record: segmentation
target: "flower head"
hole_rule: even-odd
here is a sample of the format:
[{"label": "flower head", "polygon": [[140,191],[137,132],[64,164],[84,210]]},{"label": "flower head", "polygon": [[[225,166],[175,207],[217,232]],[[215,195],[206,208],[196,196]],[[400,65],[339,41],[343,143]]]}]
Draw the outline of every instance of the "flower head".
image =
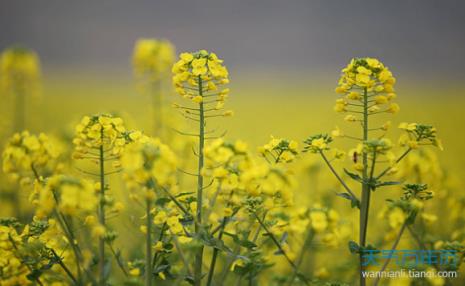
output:
[{"label": "flower head", "polygon": [[441,151],[443,148],[441,140],[437,138],[437,133],[436,128],[430,125],[421,124],[413,123],[406,123],[404,122],[399,125],[399,129],[405,130],[406,134],[402,135],[399,140],[400,145],[409,147],[415,150],[420,145],[432,145],[438,147]]},{"label": "flower head", "polygon": [[3,171],[6,173],[15,173],[19,174],[26,173],[32,174],[42,168],[46,167],[57,158],[59,154],[57,150],[50,141],[47,135],[43,134],[35,135],[31,134],[27,131],[22,131],[24,132],[14,134],[9,140],[2,154],[3,164]]},{"label": "flower head", "polygon": [[169,40],[157,39],[139,39],[136,43],[134,47],[133,57],[132,60],[135,76],[139,78],[147,78],[152,81],[156,81],[165,75],[167,75],[174,61],[175,48]]},{"label": "flower head", "polygon": [[39,59],[36,53],[24,48],[16,47],[7,49],[0,54],[0,86],[6,90],[17,89],[22,90],[34,85],[41,76]]},{"label": "flower head", "polygon": [[181,53],[178,62],[175,63],[172,69],[173,75],[173,83],[176,89],[177,93],[184,97],[192,100],[199,105],[206,97],[216,96],[217,105],[222,103],[227,97],[229,93],[229,88],[222,88],[223,85],[229,83],[227,68],[223,64],[223,60],[219,59],[216,54],[202,50],[194,53]]},{"label": "flower head", "polygon": [[[356,108],[362,106],[365,101],[369,115],[381,112],[396,113],[400,110],[398,104],[390,102],[397,96],[394,92],[394,85],[396,81],[391,72],[386,66],[378,60],[373,58],[358,58],[353,60],[342,70],[342,74],[337,87],[336,92],[346,96],[337,100],[334,109],[337,112],[350,112],[361,113]],[[350,121],[357,121],[357,117],[349,117]]]},{"label": "flower head", "polygon": [[428,190],[428,186],[425,184],[405,184],[403,188],[404,191],[402,199],[407,200],[415,199],[422,200],[428,200],[433,198],[433,192]]},{"label": "flower head", "polygon": [[130,133],[126,131],[126,129],[121,118],[106,114],[99,114],[101,115],[88,116],[84,116],[79,124],[75,127],[76,135],[73,141],[75,147],[74,158],[79,159],[86,158],[86,155],[91,154],[101,148],[112,156],[118,157],[121,153],[125,145],[128,142],[139,136],[139,132]]},{"label": "flower head", "polygon": [[272,137],[270,141],[266,144],[260,147],[259,151],[263,157],[275,163],[286,162],[291,162],[295,157],[298,153],[298,145],[297,141],[280,138],[276,138]]},{"label": "flower head", "polygon": [[144,187],[151,188],[155,185],[166,187],[175,183],[175,175],[177,163],[177,160],[175,155],[168,146],[161,143],[159,139],[146,137],[145,139],[133,142],[127,145],[121,159],[121,163],[125,173],[125,178],[129,185],[137,188]]},{"label": "flower head", "polygon": [[304,141],[305,145],[304,148],[304,152],[318,153],[325,150],[329,150],[329,144],[333,141],[332,137],[327,134],[316,134],[318,135],[311,136],[306,140]]},{"label": "flower head", "polygon": [[45,186],[37,195],[38,197],[36,201],[38,207],[37,210],[37,214],[39,217],[43,217],[51,213],[56,206],[62,213],[67,215],[88,214],[94,212],[97,205],[98,200],[92,183],[86,180],[83,180],[68,176],[62,175],[57,175],[49,178],[46,182]]},{"label": "flower head", "polygon": [[367,88],[380,92],[384,91],[389,92],[393,92],[393,86],[396,81],[391,72],[387,67],[377,59],[371,58],[357,58],[352,60],[342,71],[342,75],[339,81],[338,89],[337,91],[341,93],[345,93],[349,91],[353,88]]}]

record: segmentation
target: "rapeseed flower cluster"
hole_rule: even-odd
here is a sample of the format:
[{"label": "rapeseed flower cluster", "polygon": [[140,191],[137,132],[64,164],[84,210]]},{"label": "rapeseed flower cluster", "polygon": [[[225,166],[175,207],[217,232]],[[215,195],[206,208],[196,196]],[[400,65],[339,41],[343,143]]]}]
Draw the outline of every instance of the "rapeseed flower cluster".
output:
[{"label": "rapeseed flower cluster", "polygon": [[175,155],[168,146],[161,143],[159,139],[144,136],[139,139],[127,145],[121,159],[121,163],[124,170],[126,180],[130,189],[145,188],[156,188],[156,186],[167,187],[175,185],[175,175],[177,164],[177,160]]},{"label": "rapeseed flower cluster", "polygon": [[31,91],[30,88],[35,88],[41,75],[40,64],[39,59],[36,53],[24,48],[17,47],[13,48],[7,49],[0,54],[0,86],[3,90],[17,92],[24,92]]},{"label": "rapeseed flower cluster", "polygon": [[58,150],[53,145],[47,135],[43,134],[35,135],[31,134],[27,131],[22,131],[24,132],[14,134],[9,140],[3,152],[2,156],[3,164],[2,162],[3,172],[15,175],[21,177],[36,177],[44,172],[50,172],[53,167],[55,161],[59,155]]},{"label": "rapeseed flower cluster", "polygon": [[87,180],[83,180],[65,175],[56,175],[47,179],[45,184],[46,185],[39,189],[33,202],[37,207],[36,214],[40,219],[51,214],[56,209],[65,215],[85,217],[95,212],[98,200],[94,184]]},{"label": "rapeseed flower cluster", "polygon": [[116,157],[120,156],[127,141],[130,134],[128,134],[121,118],[105,114],[90,116],[84,116],[79,124],[75,127],[76,135],[73,141],[75,147],[75,151],[73,155],[74,159],[92,158],[91,156],[96,154],[95,152],[102,150],[112,156]]},{"label": "rapeseed flower cluster", "polygon": [[[364,101],[367,105],[367,110],[369,114],[374,114],[382,112],[395,113],[399,112],[399,106],[391,101],[397,97],[394,88],[396,81],[388,67],[384,66],[379,60],[372,58],[360,58],[356,59],[352,59],[350,63],[342,70],[342,74],[335,92],[345,96],[337,100],[334,109],[337,112],[352,112],[356,114],[360,111],[359,107],[363,107]],[[353,115],[345,119],[350,122],[361,120]]]},{"label": "rapeseed flower cluster", "polygon": [[150,82],[156,82],[163,79],[164,76],[167,76],[173,64],[175,57],[175,48],[170,41],[161,39],[148,39],[140,39],[135,43],[132,61],[135,77],[142,80],[146,79]]},{"label": "rapeseed flower cluster", "polygon": [[[223,64],[223,60],[219,59],[215,53],[210,53],[204,50],[193,53],[183,53],[179,55],[180,60],[173,65],[173,83],[177,93],[197,104],[210,104],[212,111],[223,109],[224,103],[228,96],[229,92],[229,88],[223,88],[224,85],[229,83],[229,74],[227,69]],[[232,111],[223,112],[225,116],[231,115]],[[185,112],[189,114],[190,110],[186,108]],[[176,104],[175,107],[182,108]]]}]

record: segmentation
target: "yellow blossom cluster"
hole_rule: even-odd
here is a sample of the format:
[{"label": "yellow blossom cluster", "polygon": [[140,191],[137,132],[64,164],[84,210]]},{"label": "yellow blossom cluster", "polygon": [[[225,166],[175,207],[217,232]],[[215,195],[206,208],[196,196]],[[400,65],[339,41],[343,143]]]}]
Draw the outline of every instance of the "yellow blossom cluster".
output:
[{"label": "yellow blossom cluster", "polygon": [[[366,107],[368,114],[375,114],[381,112],[396,113],[400,110],[398,104],[390,102],[397,97],[394,90],[394,85],[396,81],[391,72],[386,66],[378,60],[373,58],[358,58],[351,60],[347,67],[342,70],[342,74],[336,89],[337,93],[344,95],[344,98],[337,99],[334,109],[337,112],[358,112],[357,107]],[[352,122],[359,121],[355,116],[346,117],[347,121]]]},{"label": "yellow blossom cluster", "polygon": [[327,134],[319,134],[311,136],[303,142],[305,143],[304,150],[304,152],[318,153],[330,149],[329,144],[333,141],[332,137]]},{"label": "yellow blossom cluster", "polygon": [[260,147],[259,146],[259,151],[263,157],[273,163],[287,162],[291,162],[295,157],[298,153],[298,144],[296,141],[279,138],[272,137],[270,141],[266,144]]},{"label": "yellow blossom cluster", "polygon": [[152,82],[158,80],[169,72],[174,61],[175,53],[175,49],[170,41],[162,39],[148,39],[144,38],[139,40],[135,43],[132,61],[135,76],[139,78],[147,78]]},{"label": "yellow blossom cluster", "polygon": [[102,150],[113,156],[119,156],[128,140],[130,139],[129,136],[137,136],[137,134],[130,134],[127,132],[122,119],[121,118],[106,114],[100,114],[102,115],[84,116],[79,124],[75,128],[76,135],[73,141],[75,147],[75,151],[73,155],[74,159],[80,159],[95,156],[96,152]]},{"label": "yellow blossom cluster", "polygon": [[175,63],[172,69],[173,74],[173,83],[178,93],[185,98],[187,98],[198,104],[204,102],[208,98],[216,102],[215,108],[219,110],[223,107],[225,100],[229,93],[229,88],[222,88],[223,85],[229,83],[227,68],[223,64],[223,60],[219,59],[215,53],[210,53],[204,50],[193,53],[181,53],[179,57],[179,61]]},{"label": "yellow blossom cluster", "polygon": [[151,138],[143,135],[141,138],[127,145],[121,159],[121,163],[124,170],[124,174],[126,181],[131,189],[143,187],[144,188],[153,188],[170,186],[175,184],[175,174],[177,166],[177,160],[175,155],[168,146],[164,144],[157,138]]},{"label": "yellow blossom cluster", "polygon": [[41,188],[35,196],[33,203],[37,205],[36,215],[41,218],[51,214],[55,208],[56,209],[64,214],[73,216],[90,214],[96,210],[98,200],[94,186],[90,181],[76,178],[64,175],[56,175],[47,179],[45,186]]},{"label": "yellow blossom cluster", "polygon": [[69,245],[57,223],[54,219],[42,220],[35,218],[28,224],[23,226],[22,224],[10,218],[0,219],[0,250],[2,254],[0,258],[1,279],[0,285],[32,285],[36,284],[47,285],[53,284],[41,282],[46,281],[60,280],[66,283],[64,279],[56,279],[59,277],[63,277],[64,273],[63,269],[54,265],[60,260],[66,261],[71,266],[73,262],[70,256]]},{"label": "yellow blossom cluster", "polygon": [[240,164],[241,156],[246,156],[248,150],[246,142],[239,140],[233,143],[228,142],[221,138],[211,141],[211,144],[207,145],[204,150],[205,160],[205,164],[204,168],[201,172],[206,176],[211,176],[218,179],[228,179],[229,175],[234,172],[238,164]]},{"label": "yellow blossom cluster", "polygon": [[177,235],[177,240],[182,243],[189,243],[192,239],[184,230],[184,226],[182,225],[181,220],[183,217],[176,205],[171,201],[162,208],[155,209],[154,213],[153,223],[158,226],[163,227],[161,226],[166,225],[167,230],[173,235]]},{"label": "yellow blossom cluster", "polygon": [[59,153],[54,147],[47,135],[42,133],[37,136],[29,133],[28,131],[22,131],[24,132],[14,134],[9,140],[2,154],[3,164],[3,172],[18,175],[29,175],[38,176],[38,170],[46,167],[54,160],[58,157]]},{"label": "yellow blossom cluster", "polygon": [[28,272],[26,267],[18,256],[15,251],[17,246],[21,241],[20,237],[16,231],[12,226],[4,225],[0,225],[0,250],[2,254],[0,257],[0,268],[2,271],[2,280],[0,285],[4,286],[25,285],[29,285],[30,282],[27,276]]},{"label": "yellow blossom cluster", "polygon": [[437,133],[436,129],[432,126],[428,125],[413,123],[408,123],[404,122],[399,125],[399,129],[406,131],[399,139],[399,144],[402,146],[406,146],[412,149],[417,149],[421,145],[432,145],[438,147],[441,151],[443,148],[441,140],[437,138]]},{"label": "yellow blossom cluster", "polygon": [[0,54],[0,88],[7,90],[13,90],[16,92],[22,92],[23,90],[35,85],[38,81],[41,73],[39,59],[36,53],[27,49],[18,47],[7,49]]}]

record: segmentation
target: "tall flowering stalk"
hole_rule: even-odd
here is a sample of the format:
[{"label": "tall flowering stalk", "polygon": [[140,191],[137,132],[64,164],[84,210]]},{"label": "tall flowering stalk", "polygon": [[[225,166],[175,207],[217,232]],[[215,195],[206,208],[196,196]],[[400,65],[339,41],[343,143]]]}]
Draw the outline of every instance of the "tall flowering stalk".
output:
[{"label": "tall flowering stalk", "polygon": [[14,125],[13,127],[15,132],[21,132],[25,127],[25,111],[26,97],[30,96],[35,93],[39,80],[41,74],[39,58],[35,52],[24,48],[15,47],[4,50],[0,56],[0,87],[3,92],[14,95],[15,104],[13,121]]},{"label": "tall flowering stalk", "polygon": [[[193,107],[175,104],[185,118],[198,122],[198,133],[194,134],[186,133],[182,132],[183,135],[199,137],[198,150],[197,191],[197,203],[195,233],[198,238],[202,235],[203,229],[203,203],[204,175],[201,173],[204,166],[204,150],[205,140],[209,138],[204,135],[209,133],[206,129],[207,119],[210,118],[232,115],[231,111],[222,111],[225,100],[229,92],[228,88],[220,89],[223,85],[228,83],[228,72],[221,59],[219,59],[215,54],[202,50],[194,53],[182,53],[178,62],[175,63],[172,70],[174,74],[173,81],[177,93],[186,99],[190,100],[194,105]],[[194,285],[201,286],[203,257],[203,246],[200,246],[196,254],[194,269]]]},{"label": "tall flowering stalk", "polygon": [[139,39],[136,43],[134,49],[132,61],[134,74],[137,82],[137,87],[141,93],[149,95],[153,104],[153,131],[156,136],[161,136],[163,133],[163,95],[166,83],[169,78],[169,73],[175,58],[175,49],[171,42],[166,40],[154,39]]},{"label": "tall flowering stalk", "polygon": [[[105,114],[99,115],[85,116],[76,127],[76,136],[73,141],[75,145],[75,151],[73,155],[74,159],[86,159],[97,164],[98,168],[97,173],[81,170],[83,173],[95,176],[99,178],[99,201],[97,211],[99,225],[102,231],[99,236],[98,253],[99,261],[99,285],[105,285],[106,281],[105,268],[106,263],[105,256],[105,246],[106,218],[106,207],[111,201],[107,193],[108,187],[106,184],[106,177],[120,170],[120,166],[119,159],[125,145],[129,141],[131,134],[127,133],[121,118]],[[111,171],[106,170],[106,162],[112,161]]]},{"label": "tall flowering stalk", "polygon": [[[125,170],[125,178],[129,186],[139,194],[141,190],[145,200],[145,211],[146,221],[144,229],[146,236],[145,267],[144,276],[145,274],[145,285],[148,286],[152,285],[153,277],[153,266],[156,262],[152,252],[152,248],[159,252],[163,247],[163,243],[159,239],[155,245],[152,237],[154,220],[153,216],[155,199],[157,193],[162,193],[161,189],[166,190],[175,184],[176,158],[174,154],[169,147],[163,144],[157,139],[143,137],[128,145],[122,159],[122,165]],[[165,231],[162,227],[161,231],[162,235]]]},{"label": "tall flowering stalk", "polygon": [[[305,151],[320,154],[326,164],[339,181],[346,192],[338,195],[351,201],[351,205],[360,209],[359,231],[359,244],[351,243],[351,250],[360,254],[360,285],[366,285],[365,277],[361,273],[366,269],[363,265],[363,250],[372,246],[367,244],[367,236],[370,204],[372,192],[381,187],[399,184],[395,182],[382,182],[382,178],[395,170],[395,165],[401,161],[408,153],[422,145],[434,145],[440,147],[440,143],[436,137],[436,132],[434,128],[426,125],[414,124],[410,126],[403,124],[399,127],[407,128],[408,136],[401,138],[399,146],[406,147],[404,151],[397,159],[391,150],[393,146],[390,140],[384,137],[390,125],[390,121],[374,128],[370,123],[373,116],[384,113],[395,113],[399,112],[399,106],[391,101],[397,97],[394,91],[395,79],[389,69],[376,59],[372,58],[361,58],[352,60],[347,67],[343,69],[336,92],[344,97],[337,99],[334,111],[347,114],[344,121],[361,124],[361,136],[354,136],[345,134],[339,129],[334,130],[331,135],[321,134],[309,137],[306,141]],[[361,185],[361,195],[360,199],[335,169],[326,154],[334,137],[342,137],[354,140],[359,142],[357,146],[349,152],[353,161],[354,172],[344,169],[346,175]],[[389,165],[376,175],[376,168],[387,161]],[[379,133],[376,135],[370,135],[375,132]]]},{"label": "tall flowering stalk", "polygon": [[[0,56],[0,93],[4,95],[10,95],[13,99],[14,105],[12,117],[12,126],[13,132],[21,132],[25,129],[26,107],[26,99],[36,93],[40,78],[41,72],[39,59],[36,53],[28,49],[17,47],[13,47],[3,51]],[[16,191],[12,195],[12,200],[16,210],[16,216],[20,218],[24,215],[22,211],[20,198]]]}]

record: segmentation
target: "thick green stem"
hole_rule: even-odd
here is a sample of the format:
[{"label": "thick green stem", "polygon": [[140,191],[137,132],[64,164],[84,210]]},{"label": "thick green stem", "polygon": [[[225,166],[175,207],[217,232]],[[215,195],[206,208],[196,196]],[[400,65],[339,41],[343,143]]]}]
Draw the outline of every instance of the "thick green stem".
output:
[{"label": "thick green stem", "polygon": [[[198,159],[197,188],[197,222],[195,225],[195,232],[198,237],[201,231],[202,223],[203,192],[203,178],[202,171],[204,163],[204,151],[205,129],[205,124],[204,105],[202,101],[199,105],[199,146],[198,153],[199,161]],[[195,256],[194,277],[194,286],[201,286],[202,273],[203,255],[203,245],[201,245],[198,250]],[[202,84],[202,80],[200,76],[198,78],[198,91],[200,96],[203,96]]]},{"label": "thick green stem", "polygon": [[[369,209],[370,201],[370,197],[371,193],[368,180],[368,156],[366,152],[363,152],[363,168],[362,179],[363,177],[362,186],[362,191],[360,213],[360,226],[359,241],[360,247],[366,247],[366,240],[368,220]],[[363,97],[363,138],[364,144],[368,139],[368,96],[367,89],[365,87]],[[364,270],[362,254],[361,252],[359,257],[360,263],[360,285],[365,286],[366,282],[365,278],[362,273]]]},{"label": "thick green stem", "polygon": [[146,248],[145,281],[145,285],[147,286],[151,286],[152,284],[152,273],[151,269],[152,263],[152,242],[151,235],[152,229],[151,224],[152,226],[151,204],[151,200],[147,197],[146,204]]},{"label": "thick green stem", "polygon": [[[105,221],[105,183],[104,152],[104,148],[103,143],[104,139],[103,128],[101,130],[101,144],[99,150],[100,182],[100,199],[98,207],[98,212],[99,222],[101,226],[105,227],[106,222]],[[102,235],[99,239],[99,286],[105,286],[105,243],[104,238]]]}]

